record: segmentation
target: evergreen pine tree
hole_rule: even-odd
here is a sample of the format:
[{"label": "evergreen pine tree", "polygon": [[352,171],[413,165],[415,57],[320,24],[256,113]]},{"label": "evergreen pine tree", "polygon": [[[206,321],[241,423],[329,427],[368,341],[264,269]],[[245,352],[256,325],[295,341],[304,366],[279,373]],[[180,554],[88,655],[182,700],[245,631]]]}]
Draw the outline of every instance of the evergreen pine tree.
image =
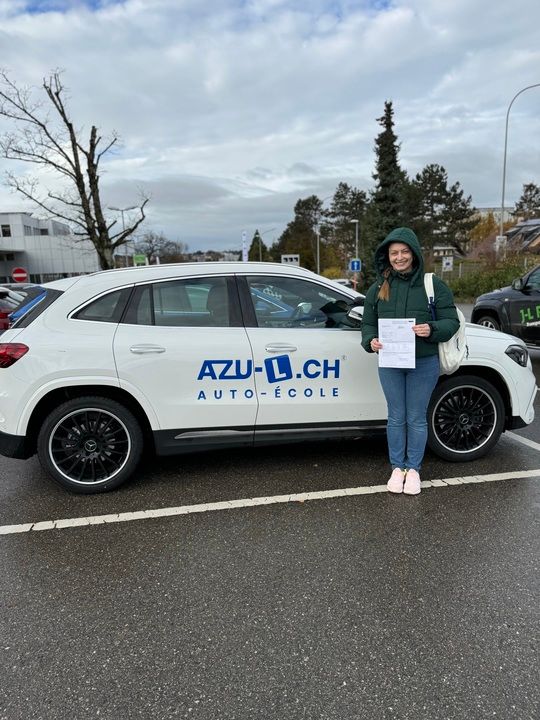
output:
[{"label": "evergreen pine tree", "polygon": [[453,246],[460,254],[464,255],[468,248],[470,232],[476,223],[477,210],[472,205],[472,196],[464,197],[464,192],[458,181],[449,188],[447,204],[444,213],[444,230],[442,234],[442,239],[445,243]]},{"label": "evergreen pine tree", "polygon": [[315,229],[322,217],[322,202],[315,194],[306,198],[298,200],[294,208],[295,217],[287,226],[285,230],[277,241],[270,249],[270,254],[273,261],[280,262],[281,254],[299,254],[301,266],[316,271],[316,251],[317,237]]},{"label": "evergreen pine tree", "polygon": [[248,261],[267,261],[269,258],[269,251],[267,247],[263,241],[259,233],[257,228],[253,236],[251,244],[248,251]]},{"label": "evergreen pine tree", "polygon": [[400,146],[394,130],[394,111],[391,101],[385,101],[384,115],[376,120],[383,128],[382,132],[375,138],[375,151],[376,155],[375,170],[373,177],[376,183],[372,198],[375,209],[380,218],[380,235],[382,240],[393,228],[401,226],[403,220],[404,190],[406,179],[406,173],[401,169],[398,159]]},{"label": "evergreen pine tree", "polygon": [[471,206],[471,196],[465,197],[458,181],[449,188],[447,172],[443,166],[434,163],[428,165],[417,175],[412,183],[411,226],[418,235],[422,245],[428,253],[432,252],[435,245],[451,245],[461,254],[465,254],[470,232],[477,222],[476,210]]},{"label": "evergreen pine tree", "polygon": [[365,254],[365,249],[362,242],[363,237],[365,213],[368,201],[367,194],[363,191],[350,186],[344,182],[340,182],[333,196],[331,208],[325,214],[331,224],[331,233],[324,232],[328,225],[323,225],[321,232],[321,237],[328,237],[335,251],[338,260],[345,270],[348,265],[348,260],[353,257],[355,250],[355,227],[352,220],[359,219],[359,253],[362,258]]},{"label": "evergreen pine tree", "polygon": [[404,215],[406,205],[405,200],[408,182],[406,173],[400,167],[398,158],[400,146],[394,130],[394,113],[392,101],[386,101],[384,107],[384,115],[376,120],[383,128],[375,140],[375,171],[373,175],[375,182],[375,188],[372,192],[369,210],[366,215],[365,230],[367,250],[367,257],[366,270],[369,278],[373,277],[372,259],[375,248],[391,230],[404,224],[406,219]]},{"label": "evergreen pine tree", "polygon": [[533,183],[523,184],[523,191],[521,196],[515,206],[515,208],[512,214],[516,217],[522,218],[525,220],[540,218],[540,187]]},{"label": "evergreen pine tree", "polygon": [[433,163],[428,165],[419,173],[411,183],[414,193],[411,210],[411,225],[420,239],[422,245],[428,252],[432,252],[434,245],[441,244],[444,231],[445,218],[444,213],[449,200],[448,177],[445,168]]}]

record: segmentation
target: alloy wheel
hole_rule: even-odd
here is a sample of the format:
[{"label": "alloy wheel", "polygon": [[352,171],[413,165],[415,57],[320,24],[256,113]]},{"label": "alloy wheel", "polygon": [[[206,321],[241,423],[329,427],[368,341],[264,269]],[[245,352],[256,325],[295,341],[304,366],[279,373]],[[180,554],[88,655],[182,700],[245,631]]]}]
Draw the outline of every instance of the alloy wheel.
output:
[{"label": "alloy wheel", "polygon": [[126,426],[117,416],[106,410],[98,408],[84,408],[69,413],[58,422],[51,432],[48,446],[50,459],[58,473],[71,482],[84,485],[102,483],[115,477],[125,465],[130,455],[131,447],[130,435]]},{"label": "alloy wheel", "polygon": [[432,418],[433,430],[439,442],[442,446],[455,453],[467,453],[480,448],[487,443],[493,434],[497,424],[498,415],[496,406],[489,394],[480,387],[470,386],[458,386],[449,390],[442,395],[435,406]]}]

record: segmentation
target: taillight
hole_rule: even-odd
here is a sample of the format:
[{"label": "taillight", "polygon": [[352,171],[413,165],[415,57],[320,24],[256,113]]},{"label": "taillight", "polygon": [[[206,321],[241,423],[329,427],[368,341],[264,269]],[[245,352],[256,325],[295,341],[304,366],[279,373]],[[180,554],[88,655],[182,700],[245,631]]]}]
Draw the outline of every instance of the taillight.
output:
[{"label": "taillight", "polygon": [[21,343],[0,343],[0,368],[6,368],[11,366],[19,359],[29,351],[29,347]]}]

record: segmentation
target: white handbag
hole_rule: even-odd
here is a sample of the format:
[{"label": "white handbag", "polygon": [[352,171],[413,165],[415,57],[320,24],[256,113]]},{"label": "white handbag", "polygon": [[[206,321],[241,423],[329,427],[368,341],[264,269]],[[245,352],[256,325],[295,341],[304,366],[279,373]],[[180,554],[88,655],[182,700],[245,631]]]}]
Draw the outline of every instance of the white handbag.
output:
[{"label": "white handbag", "polygon": [[[448,341],[438,343],[439,358],[441,374],[452,374],[459,368],[467,350],[466,343],[466,320],[460,309],[456,307],[458,317],[460,325],[457,331]],[[433,273],[424,273],[424,285],[428,299],[429,308],[433,320],[436,320],[435,301],[433,279]]]}]

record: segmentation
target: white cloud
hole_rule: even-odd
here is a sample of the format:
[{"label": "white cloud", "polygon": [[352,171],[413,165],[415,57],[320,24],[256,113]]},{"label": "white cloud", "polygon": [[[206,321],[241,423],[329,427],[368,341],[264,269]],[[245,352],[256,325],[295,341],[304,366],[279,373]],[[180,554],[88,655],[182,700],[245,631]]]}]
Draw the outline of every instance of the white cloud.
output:
[{"label": "white cloud", "polygon": [[[80,2],[64,4],[59,12],[25,13],[28,3],[0,1],[0,41],[4,66],[21,82],[36,84],[53,68],[64,67],[73,118],[86,129],[96,122],[104,132],[118,130],[123,144],[104,166],[103,189],[112,204],[132,204],[136,188],[145,188],[152,197],[148,212],[153,227],[185,241],[192,247],[228,247],[237,243],[243,229],[251,233],[257,225],[283,228],[292,215],[295,200],[312,193],[327,196],[341,180],[367,190],[372,184],[373,142],[385,99],[393,99],[403,167],[413,175],[427,163],[440,162],[479,206],[500,202],[505,113],[511,98],[521,88],[540,81],[537,34],[540,12],[537,0],[516,0],[511,5],[480,0],[397,0],[393,3],[319,0],[214,0],[210,5],[196,0],[134,0],[101,2],[97,11]],[[506,200],[515,202],[524,182],[539,182],[539,147],[540,87],[521,95],[511,110]],[[0,203],[14,207],[14,198],[0,191]]]}]

